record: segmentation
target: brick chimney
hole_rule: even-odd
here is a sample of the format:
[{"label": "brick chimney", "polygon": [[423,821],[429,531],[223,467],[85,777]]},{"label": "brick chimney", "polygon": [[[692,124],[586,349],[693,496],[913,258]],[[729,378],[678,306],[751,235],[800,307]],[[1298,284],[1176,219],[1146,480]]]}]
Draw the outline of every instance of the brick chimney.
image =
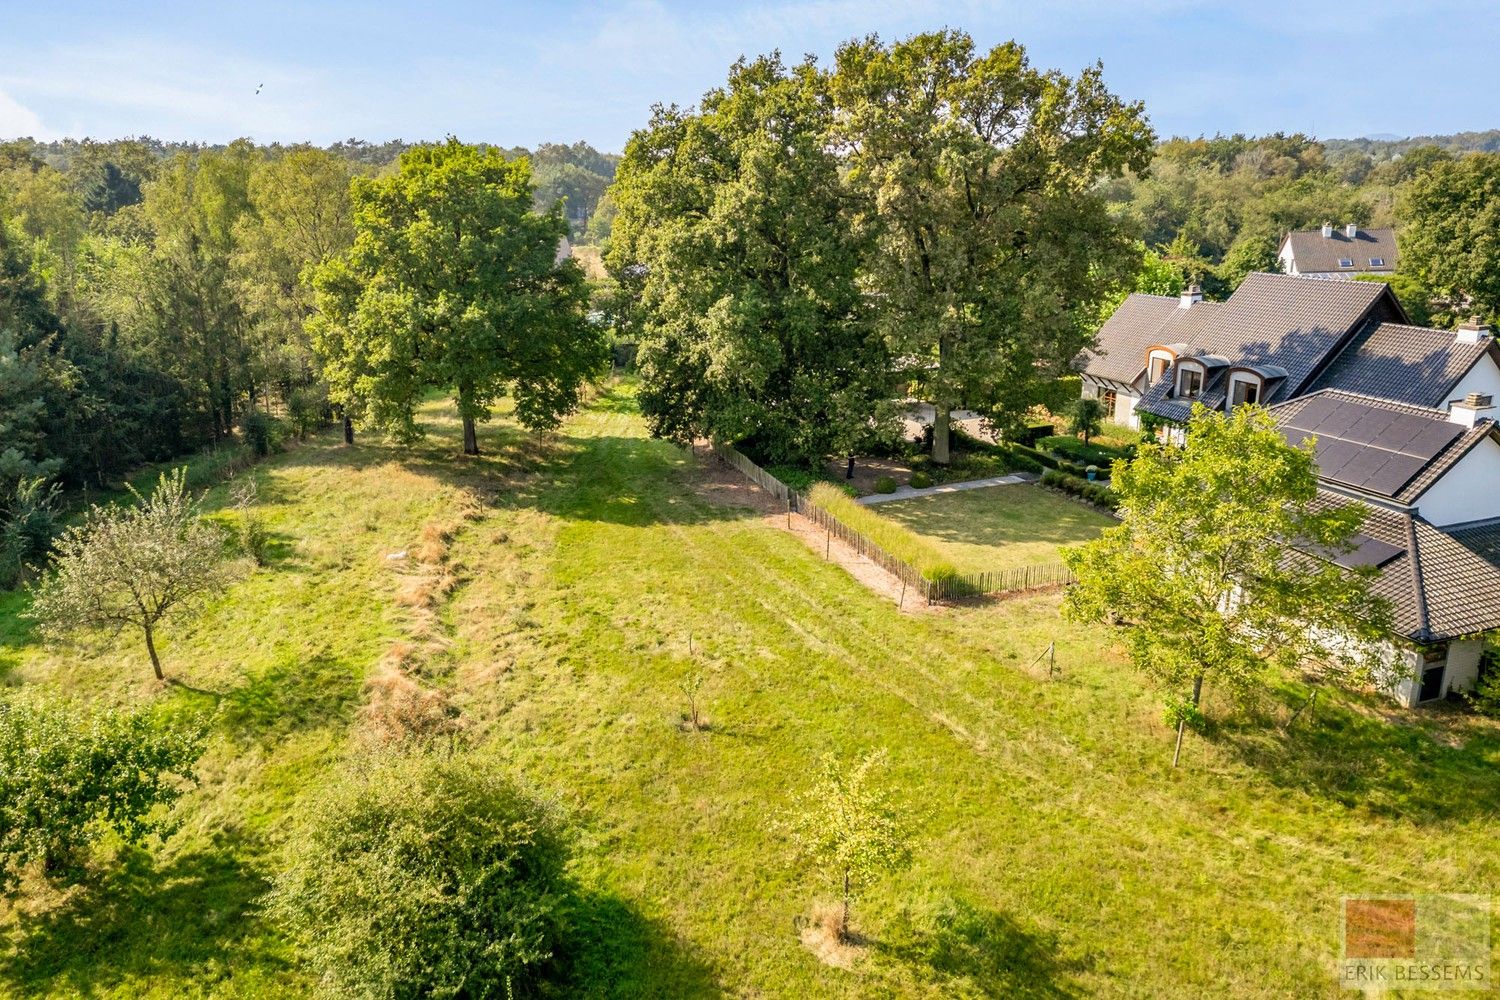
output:
[{"label": "brick chimney", "polygon": [[1358,229],[1357,225],[1353,223],[1348,223],[1345,228],[1345,234],[1348,239],[1352,240],[1357,238],[1358,234]]},{"label": "brick chimney", "polygon": [[1492,334],[1489,326],[1483,323],[1478,316],[1474,316],[1457,328],[1456,338],[1459,343],[1476,344],[1485,340]]},{"label": "brick chimney", "polygon": [[1494,407],[1493,399],[1491,395],[1474,392],[1469,394],[1461,401],[1452,403],[1449,408],[1449,421],[1471,429],[1480,421],[1487,418]]},{"label": "brick chimney", "polygon": [[1325,222],[1322,227],[1321,232],[1322,237],[1326,239],[1333,237],[1333,227],[1331,223]]},{"label": "brick chimney", "polygon": [[1203,293],[1201,287],[1196,283],[1192,283],[1185,287],[1180,294],[1179,305],[1179,309],[1188,309],[1193,305],[1203,301]]}]

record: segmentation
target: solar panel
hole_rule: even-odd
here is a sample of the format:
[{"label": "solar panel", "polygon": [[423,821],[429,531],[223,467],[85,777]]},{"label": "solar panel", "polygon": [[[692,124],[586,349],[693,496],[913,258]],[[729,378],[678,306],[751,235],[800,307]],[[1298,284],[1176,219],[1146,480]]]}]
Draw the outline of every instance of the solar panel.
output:
[{"label": "solar panel", "polygon": [[1413,456],[1395,455],[1381,468],[1374,470],[1360,482],[1352,482],[1349,484],[1383,496],[1393,496],[1408,482],[1419,473],[1426,463],[1423,459]]},{"label": "solar panel", "polygon": [[1335,553],[1332,560],[1337,564],[1348,568],[1367,566],[1381,567],[1404,553],[1407,550],[1363,534],[1356,534],[1349,539],[1356,547],[1347,553]]},{"label": "solar panel", "polygon": [[1335,472],[1321,472],[1327,477],[1357,487],[1362,487],[1380,472],[1390,459],[1389,454],[1365,447],[1354,446],[1356,450],[1355,455]]},{"label": "solar panel", "polygon": [[1448,422],[1424,421],[1423,426],[1404,450],[1408,453],[1430,458],[1434,457],[1463,434],[1463,429],[1460,425]]},{"label": "solar panel", "polygon": [[1288,440],[1297,445],[1310,436],[1318,438],[1316,457],[1321,477],[1382,496],[1393,496],[1464,432],[1461,427],[1438,417],[1382,408],[1352,399],[1320,397],[1307,400],[1298,412],[1284,421],[1281,429]]},{"label": "solar panel", "polygon": [[1330,478],[1339,478],[1339,472],[1352,461],[1369,450],[1359,445],[1334,438],[1319,438],[1315,457],[1322,474]]}]

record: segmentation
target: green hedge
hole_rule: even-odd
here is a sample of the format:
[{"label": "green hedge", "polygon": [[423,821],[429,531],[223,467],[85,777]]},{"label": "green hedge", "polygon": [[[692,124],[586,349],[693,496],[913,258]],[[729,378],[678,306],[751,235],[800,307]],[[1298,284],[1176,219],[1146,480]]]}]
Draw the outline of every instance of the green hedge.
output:
[{"label": "green hedge", "polygon": [[1115,459],[1133,459],[1134,447],[1118,448],[1095,443],[1086,444],[1077,438],[1069,436],[1053,436],[1041,439],[1038,443],[1038,447],[1084,465],[1092,464],[1107,469]]},{"label": "green hedge", "polygon": [[1118,505],[1117,495],[1108,487],[1058,470],[1049,470],[1042,475],[1041,481],[1042,485],[1060,490],[1112,511],[1117,509]]},{"label": "green hedge", "polygon": [[813,486],[808,498],[812,503],[847,527],[863,535],[892,556],[912,566],[926,579],[935,581],[957,576],[957,569],[932,543],[901,524],[880,515],[870,508],[856,502],[830,484],[820,483]]}]

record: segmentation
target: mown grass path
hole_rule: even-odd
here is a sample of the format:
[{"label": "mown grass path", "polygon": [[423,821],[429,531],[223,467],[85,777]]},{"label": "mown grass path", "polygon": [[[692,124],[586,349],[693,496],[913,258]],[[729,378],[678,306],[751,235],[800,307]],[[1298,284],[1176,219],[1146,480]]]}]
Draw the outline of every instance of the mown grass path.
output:
[{"label": "mown grass path", "polygon": [[[18,995],[301,995],[309,985],[275,930],[258,922],[254,901],[296,797],[339,768],[362,677],[411,624],[395,603],[387,554],[404,547],[463,490],[481,494],[487,506],[454,537],[448,559],[461,581],[441,610],[441,650],[424,669],[455,696],[488,758],[561,801],[577,820],[584,907],[571,949],[574,996],[1332,996],[1341,894],[1488,889],[1500,874],[1493,824],[1500,793],[1500,740],[1490,725],[1440,719],[1392,726],[1356,706],[1321,707],[1315,724],[1286,740],[1244,711],[1190,749],[1175,773],[1158,700],[1101,633],[1061,623],[1054,594],[924,615],[903,614],[755,511],[712,501],[692,455],[646,437],[627,384],[606,392],[541,450],[504,420],[490,430],[480,462],[455,459],[454,425],[434,406],[438,437],[417,453],[318,442],[258,470],[282,556],[172,641],[167,666],[206,694],[154,688],[125,643],[82,660],[40,650],[14,625],[0,624],[0,666],[13,682],[110,701],[155,700],[172,709],[227,703],[216,724],[220,739],[174,839],[71,897],[30,899],[5,919],[11,952],[0,964],[0,987]],[[879,745],[891,750],[891,780],[920,831],[915,866],[856,904],[856,922],[874,943],[855,970],[825,968],[798,943],[792,922],[830,887],[793,859],[770,822],[825,752],[851,753]],[[701,669],[710,732],[683,733],[681,679]],[[1031,661],[1055,640],[1060,677]]]}]

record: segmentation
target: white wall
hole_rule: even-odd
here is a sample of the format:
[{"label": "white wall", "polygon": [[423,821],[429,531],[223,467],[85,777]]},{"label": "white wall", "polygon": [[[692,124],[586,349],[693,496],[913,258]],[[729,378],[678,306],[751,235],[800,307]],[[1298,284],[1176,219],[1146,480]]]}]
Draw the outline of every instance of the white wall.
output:
[{"label": "white wall", "polygon": [[[1493,396],[1497,404],[1500,404],[1500,368],[1489,355],[1484,355],[1459,382],[1450,393],[1446,402],[1461,400],[1468,394],[1474,392]],[[1500,414],[1500,409],[1484,414],[1493,418]]]},{"label": "white wall", "polygon": [[1450,641],[1445,682],[1445,693],[1449,690],[1461,691],[1472,689],[1478,678],[1479,666],[1485,643],[1482,639]]},{"label": "white wall", "polygon": [[1135,413],[1135,407],[1139,401],[1139,397],[1117,392],[1115,409],[1112,417],[1115,422],[1135,430],[1139,430],[1139,421]]},{"label": "white wall", "polygon": [[1500,445],[1489,437],[1478,443],[1455,465],[1414,502],[1423,518],[1438,527],[1500,517]]},{"label": "white wall", "polygon": [[[1485,644],[1484,639],[1466,639],[1449,641],[1442,691],[1438,697],[1446,697],[1450,691],[1462,691],[1471,689],[1477,680],[1479,665]],[[1413,676],[1397,683],[1391,692],[1394,698],[1405,707],[1416,707],[1420,689],[1421,656],[1415,651],[1408,649],[1396,650],[1396,658],[1405,671],[1413,672]]]},{"label": "white wall", "polygon": [[1294,257],[1291,251],[1290,242],[1288,241],[1281,250],[1278,256],[1282,263],[1282,268],[1283,272],[1290,275],[1294,275],[1298,274],[1295,263]]}]

